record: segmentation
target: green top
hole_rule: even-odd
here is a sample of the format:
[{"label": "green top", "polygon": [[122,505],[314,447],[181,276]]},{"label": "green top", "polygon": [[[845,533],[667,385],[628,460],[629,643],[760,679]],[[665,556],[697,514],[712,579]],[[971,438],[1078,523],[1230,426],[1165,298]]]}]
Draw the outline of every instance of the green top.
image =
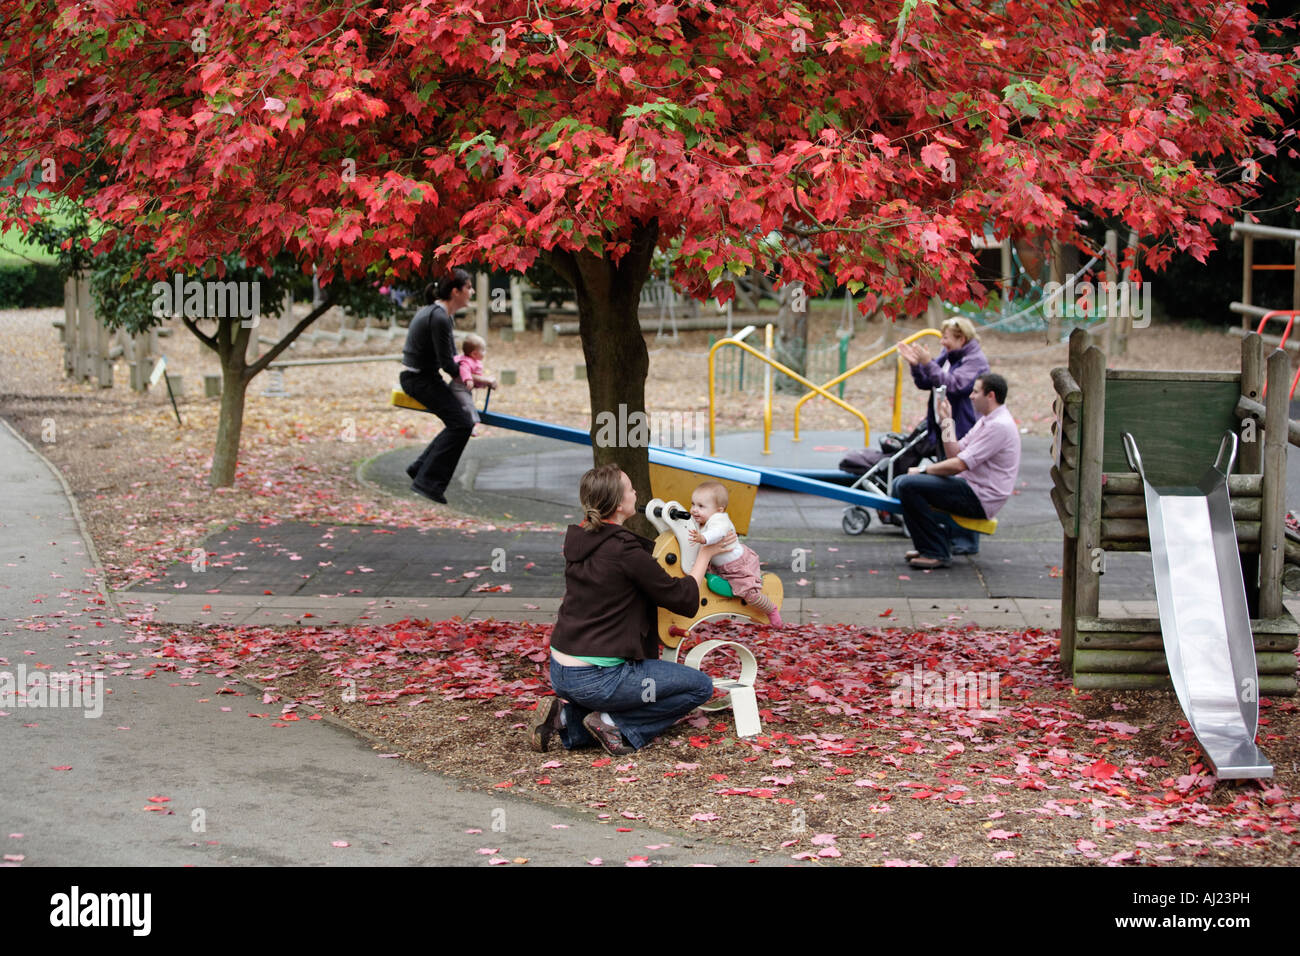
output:
[{"label": "green top", "polygon": [[571,655],[576,659],[596,666],[605,667],[609,667],[618,666],[626,662],[626,658],[616,657],[586,656]]}]

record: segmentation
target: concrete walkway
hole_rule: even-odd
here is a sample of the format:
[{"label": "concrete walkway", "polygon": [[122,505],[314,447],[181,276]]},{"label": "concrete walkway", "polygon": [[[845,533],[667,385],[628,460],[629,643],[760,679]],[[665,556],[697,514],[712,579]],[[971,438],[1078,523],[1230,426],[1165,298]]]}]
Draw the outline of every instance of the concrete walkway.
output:
[{"label": "concrete walkway", "polygon": [[[636,826],[627,834],[580,812],[554,809],[497,792],[481,793],[401,759],[387,759],[368,742],[328,722],[303,720],[284,730],[246,716],[249,706],[221,706],[244,698],[216,695],[223,682],[210,678],[132,679],[131,670],[148,661],[118,659],[116,655],[138,652],[115,609],[101,599],[92,553],[65,484],[38,453],[0,422],[0,623],[0,674],[89,672],[101,664],[108,675],[101,717],[85,698],[79,707],[0,706],[0,847],[24,866],[219,865],[487,865],[490,859],[527,858],[531,864],[578,865],[597,857],[614,866],[640,855],[662,864],[691,863],[789,865],[787,855],[765,855]],[[548,758],[524,751],[519,765],[529,767]]]}]

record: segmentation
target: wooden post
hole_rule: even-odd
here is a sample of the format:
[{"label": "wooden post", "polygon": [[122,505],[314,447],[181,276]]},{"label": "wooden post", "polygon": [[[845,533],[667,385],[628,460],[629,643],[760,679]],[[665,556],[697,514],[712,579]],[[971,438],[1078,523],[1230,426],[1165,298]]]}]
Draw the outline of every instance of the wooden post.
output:
[{"label": "wooden post", "polygon": [[[1104,280],[1107,290],[1107,316],[1103,331],[1102,349],[1108,355],[1117,354],[1118,343],[1125,341],[1127,336],[1127,328],[1119,313],[1128,314],[1129,309],[1121,306],[1127,304],[1126,300],[1122,299],[1117,290],[1118,276],[1117,262],[1118,256],[1118,238],[1116,230],[1108,229],[1105,233],[1104,256]],[[1112,315],[1111,305],[1115,305],[1116,309]],[[1101,296],[1097,297],[1099,306]],[[1110,290],[1116,290],[1113,295]]]},{"label": "wooden post", "polygon": [[[276,327],[276,341],[283,339],[295,325],[293,308],[294,302],[292,292],[287,290],[280,314],[277,318]],[[296,342],[289,347],[294,347]]]},{"label": "wooden post", "polygon": [[1094,344],[1084,352],[1080,361],[1081,376],[1076,378],[1084,395],[1079,433],[1078,510],[1078,538],[1075,552],[1078,585],[1076,590],[1075,609],[1078,616],[1097,617],[1099,605],[1100,574],[1094,570],[1094,551],[1100,549],[1101,529],[1102,466],[1106,380],[1105,354]]},{"label": "wooden post", "polygon": [[1294,264],[1293,277],[1293,309],[1300,310],[1300,240],[1296,240],[1293,244],[1294,248],[1293,259]]},{"label": "wooden post", "polygon": [[[1063,538],[1060,654],[1062,666],[1072,672],[1075,645],[1077,640],[1077,628],[1079,581],[1079,536],[1067,530]],[[1071,376],[1077,381],[1081,381],[1084,354],[1091,344],[1090,334],[1085,329],[1075,329],[1070,335],[1068,365]],[[1084,396],[1079,408],[1080,421],[1079,434],[1080,443],[1079,454],[1082,463],[1083,423],[1088,420],[1091,406],[1088,393],[1084,389]],[[1060,250],[1054,245],[1054,269],[1060,264],[1055,257]],[[1078,527],[1078,509],[1076,505],[1075,531]],[[1083,565],[1085,572],[1091,567],[1090,562]],[[1083,496],[1082,485],[1076,502]],[[1075,481],[1082,481],[1082,474],[1078,474]]]},{"label": "wooden post", "polygon": [[[1247,306],[1252,305],[1253,283],[1253,235],[1243,232],[1243,256],[1242,303]],[[1250,330],[1250,316],[1242,314],[1242,330]]]},{"label": "wooden post", "polygon": [[[1241,396],[1260,403],[1264,371],[1264,344],[1261,336],[1252,331],[1243,336],[1241,352],[1242,371]],[[1262,422],[1256,422],[1254,441],[1241,440],[1238,458],[1238,474],[1260,474],[1263,460]],[[1243,427],[1243,434],[1248,431]]]},{"label": "wooden post", "polygon": [[153,339],[149,332],[130,336],[129,340],[131,344],[130,379],[132,390],[145,393],[148,389],[150,375],[152,371],[152,347]]},{"label": "wooden post", "polygon": [[[1130,294],[1128,299],[1129,307],[1122,321],[1123,334],[1118,344],[1117,355],[1127,355],[1128,335],[1132,325],[1132,310],[1136,304],[1136,292],[1131,288],[1132,276],[1134,269],[1133,264],[1136,260],[1138,241],[1138,233],[1134,230],[1130,230],[1127,241],[1126,258],[1130,264],[1125,266],[1121,273],[1121,281],[1129,290]],[[1150,321],[1151,316],[1144,316],[1144,320]]]},{"label": "wooden post", "polygon": [[1283,612],[1281,583],[1284,561],[1286,466],[1286,449],[1288,438],[1289,412],[1290,359],[1285,350],[1274,350],[1267,362],[1268,393],[1266,400],[1263,473],[1261,487],[1261,517],[1259,551],[1259,618],[1279,618]]},{"label": "wooden post", "polygon": [[78,280],[77,299],[78,323],[78,362],[77,375],[78,381],[87,381],[95,372],[95,351],[97,344],[97,325],[90,293],[88,279],[84,277]]},{"label": "wooden post", "polygon": [[106,326],[96,317],[94,324],[94,371],[100,388],[111,388],[113,384],[113,361],[109,354],[112,347],[112,335]]},{"label": "wooden post", "polygon": [[259,330],[261,326],[261,316],[257,315],[249,319],[239,319],[231,335],[236,334],[245,321],[252,323],[249,329],[245,353],[247,362],[251,364],[256,361],[260,353]]},{"label": "wooden post", "polygon": [[926,316],[927,326],[930,328],[939,328],[946,317],[942,299],[938,296],[932,296],[927,304]]},{"label": "wooden post", "polygon": [[86,364],[85,357],[87,328],[88,330],[87,313],[82,304],[88,299],[86,278],[78,276],[76,281],[75,294],[76,301],[75,308],[75,334],[73,340],[73,378],[80,383],[86,377]]},{"label": "wooden post", "polygon": [[1072,672],[1075,645],[1077,640],[1077,608],[1076,601],[1078,569],[1077,564],[1077,539],[1068,535],[1063,540],[1060,642],[1060,658],[1062,666],[1067,672]]},{"label": "wooden post", "polygon": [[1002,312],[1004,316],[1010,314],[1013,294],[1013,287],[1011,238],[1009,235],[1002,240],[1001,249],[1002,293]]},{"label": "wooden post", "polygon": [[476,303],[476,333],[486,340],[489,326],[490,288],[490,277],[487,271],[480,271],[477,276]]},{"label": "wooden post", "polygon": [[63,340],[65,376],[73,374],[75,367],[74,357],[76,348],[76,323],[77,319],[76,298],[76,277],[71,275],[65,280],[64,297],[65,324]]},{"label": "wooden post", "polygon": [[[1264,363],[1264,344],[1261,335],[1251,332],[1243,336],[1241,360],[1242,364],[1241,395],[1258,403],[1263,387]],[[1263,422],[1250,419],[1251,425],[1243,421],[1240,436],[1237,473],[1257,475],[1261,473],[1263,461]],[[1259,617],[1259,554],[1254,552],[1242,552],[1240,556],[1243,579],[1245,586],[1248,606],[1253,617]],[[1246,441],[1248,435],[1252,440]]]},{"label": "wooden post", "polygon": [[524,332],[526,327],[526,319],[523,296],[521,277],[513,274],[510,278],[511,310],[511,329],[516,332]]},{"label": "wooden post", "polygon": [[[1071,376],[1079,383],[1082,375],[1082,365],[1083,355],[1092,344],[1090,333],[1083,329],[1074,329],[1070,335],[1068,350],[1068,366]],[[1087,397],[1085,393],[1085,402]]]},{"label": "wooden post", "polygon": [[[1066,303],[1066,293],[1062,290],[1058,295],[1053,306],[1048,321],[1049,340],[1053,343],[1059,342],[1061,330],[1061,316],[1064,311]],[[1049,281],[1059,286],[1063,281],[1063,260],[1061,246],[1059,240],[1052,240],[1050,244],[1049,259]],[[1073,367],[1072,375],[1076,374]]]}]

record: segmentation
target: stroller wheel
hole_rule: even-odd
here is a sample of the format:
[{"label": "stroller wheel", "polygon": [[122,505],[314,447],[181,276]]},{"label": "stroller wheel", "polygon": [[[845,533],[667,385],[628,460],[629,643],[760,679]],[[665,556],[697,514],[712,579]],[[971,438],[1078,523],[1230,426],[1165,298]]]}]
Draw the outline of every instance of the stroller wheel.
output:
[{"label": "stroller wheel", "polygon": [[845,509],[842,520],[842,528],[845,533],[851,535],[857,535],[863,533],[869,526],[871,522],[870,512],[865,508],[858,506],[851,506]]}]

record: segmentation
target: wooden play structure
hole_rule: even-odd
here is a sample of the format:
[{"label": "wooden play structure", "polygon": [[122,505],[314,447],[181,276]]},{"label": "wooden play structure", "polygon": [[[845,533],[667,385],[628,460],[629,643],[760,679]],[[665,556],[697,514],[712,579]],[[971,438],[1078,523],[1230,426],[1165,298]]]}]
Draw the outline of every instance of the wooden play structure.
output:
[{"label": "wooden play structure", "polygon": [[1297,622],[1283,606],[1282,584],[1300,584],[1300,542],[1287,541],[1285,522],[1286,444],[1300,444],[1300,427],[1288,420],[1290,365],[1287,353],[1274,350],[1265,363],[1263,340],[1255,332],[1244,337],[1240,372],[1107,370],[1105,354],[1082,329],[1070,335],[1068,367],[1051,371],[1056,395],[1051,498],[1064,532],[1060,658],[1079,688],[1135,689],[1171,686],[1159,618],[1100,618],[1100,591],[1107,553],[1151,550],[1142,481],[1126,460],[1122,435],[1129,432],[1143,451],[1147,478],[1153,485],[1194,486],[1215,459],[1226,430],[1239,437],[1238,471],[1228,483],[1259,675],[1260,694],[1293,695],[1296,691]]},{"label": "wooden play structure", "polygon": [[160,334],[170,334],[170,330],[153,328],[149,332],[132,335],[123,330],[111,331],[97,318],[87,276],[71,276],[65,281],[63,321],[55,323],[63,342],[65,374],[79,382],[85,382],[95,379],[100,388],[111,388],[113,384],[113,362],[120,359],[125,360],[129,368],[129,385],[135,392],[148,390],[151,370],[159,355],[158,340]]}]

